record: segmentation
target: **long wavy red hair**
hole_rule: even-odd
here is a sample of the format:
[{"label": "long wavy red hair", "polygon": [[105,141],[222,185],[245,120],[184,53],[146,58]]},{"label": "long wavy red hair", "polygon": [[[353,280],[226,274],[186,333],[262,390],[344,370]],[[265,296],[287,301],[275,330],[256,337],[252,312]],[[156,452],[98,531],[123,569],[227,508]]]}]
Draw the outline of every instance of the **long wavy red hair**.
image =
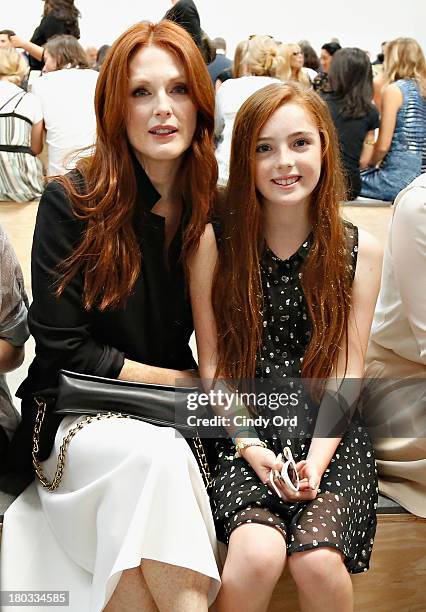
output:
[{"label": "long wavy red hair", "polygon": [[229,181],[223,203],[222,226],[222,239],[219,245],[219,259],[213,286],[213,303],[217,325],[218,343],[218,363],[216,375],[236,381],[254,378],[256,359],[262,339],[262,289],[260,273],[260,261],[265,244],[262,223],[262,204],[255,185],[255,151],[259,133],[264,124],[279,107],[290,102],[303,106],[311,116],[320,133],[322,156],[320,179],[312,194],[309,211],[313,240],[309,254],[303,266],[302,284],[312,323],[312,335],[303,361],[302,376],[314,379],[326,379],[337,362],[339,350],[347,332],[350,308],[351,278],[344,228],[339,213],[339,203],[345,196],[344,182],[338,155],[338,144],[333,123],[326,105],[317,94],[291,82],[269,85],[253,94],[241,107],[235,120],[231,152]]},{"label": "long wavy red hair", "polygon": [[141,269],[141,255],[132,224],[136,192],[136,181],[126,129],[129,63],[136,52],[148,45],[156,45],[173,54],[182,64],[186,72],[189,93],[197,109],[197,124],[191,146],[185,154],[175,187],[176,195],[181,197],[185,207],[184,214],[190,218],[183,236],[182,258],[185,268],[190,257],[195,252],[207,221],[216,190],[217,168],[213,145],[214,119],[214,94],[211,80],[202,57],[191,37],[183,28],[169,21],[163,21],[157,24],[142,22],[130,27],[113,45],[101,69],[96,89],[95,102],[97,125],[97,138],[93,155],[81,160],[77,166],[83,177],[84,188],[68,175],[54,178],[64,187],[72,202],[76,217],[86,222],[86,229],[78,247],[62,265],[57,294],[61,294],[67,284],[78,272],[83,272],[84,278],[83,302],[86,309],[96,307],[101,310],[120,307],[132,291]]}]

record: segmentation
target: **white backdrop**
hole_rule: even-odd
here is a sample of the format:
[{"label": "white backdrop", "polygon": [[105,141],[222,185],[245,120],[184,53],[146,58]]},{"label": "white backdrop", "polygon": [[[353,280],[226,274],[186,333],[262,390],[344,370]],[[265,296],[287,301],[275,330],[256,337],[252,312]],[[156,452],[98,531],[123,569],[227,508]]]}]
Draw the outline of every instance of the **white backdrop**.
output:
[{"label": "white backdrop", "polygon": [[[222,36],[228,41],[229,56],[239,41],[254,33],[273,35],[285,42],[308,39],[317,50],[332,37],[338,37],[343,46],[358,46],[371,52],[373,57],[380,51],[380,42],[400,36],[415,37],[426,51],[426,2],[422,0],[324,0],[303,0],[288,2],[281,0],[195,0],[200,14],[202,27],[211,37]],[[170,0],[74,0],[82,15],[80,23],[81,33],[81,43],[85,46],[93,45],[97,47],[105,43],[110,43],[131,24],[144,19],[159,20],[171,5]],[[13,29],[22,37],[29,37],[40,20],[43,5],[40,0],[1,0],[0,29],[6,28]]]}]

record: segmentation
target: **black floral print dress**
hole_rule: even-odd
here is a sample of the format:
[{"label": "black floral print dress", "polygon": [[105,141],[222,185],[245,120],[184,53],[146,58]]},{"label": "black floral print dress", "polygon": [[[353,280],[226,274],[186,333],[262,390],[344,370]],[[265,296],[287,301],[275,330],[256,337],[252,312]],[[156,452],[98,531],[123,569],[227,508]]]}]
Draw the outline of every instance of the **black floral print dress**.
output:
[{"label": "black floral print dress", "polygon": [[[368,570],[376,526],[376,513],[378,493],[376,469],[370,438],[357,412],[353,417],[322,478],[316,499],[308,502],[289,503],[281,499],[259,480],[258,476],[244,459],[235,457],[235,448],[230,439],[223,439],[216,442],[217,461],[212,496],[212,503],[219,539],[227,543],[232,530],[245,523],[261,523],[279,528],[285,535],[288,555],[318,547],[330,547],[342,551],[348,572],[357,573]],[[258,376],[270,379],[279,386],[282,380],[300,378],[302,360],[310,338],[311,324],[301,284],[301,267],[309,252],[312,243],[309,237],[289,259],[281,260],[266,247],[262,259],[262,279],[264,298],[263,324],[264,328],[263,344],[257,366]],[[258,434],[277,455],[286,446],[290,447],[296,462],[306,458],[310,445],[310,437],[305,437],[302,430],[296,435],[289,426],[284,430],[275,427],[267,431],[259,427]],[[358,247],[358,229],[345,221],[348,244],[348,259],[354,276]],[[305,404],[302,422],[308,425],[312,422],[309,405]]]}]

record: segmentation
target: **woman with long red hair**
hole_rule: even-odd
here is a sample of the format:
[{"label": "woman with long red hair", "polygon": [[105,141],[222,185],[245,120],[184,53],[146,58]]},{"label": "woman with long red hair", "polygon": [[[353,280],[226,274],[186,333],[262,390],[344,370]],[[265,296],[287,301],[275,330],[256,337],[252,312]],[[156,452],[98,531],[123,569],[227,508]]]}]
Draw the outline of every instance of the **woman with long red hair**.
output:
[{"label": "woman with long red hair", "polygon": [[[188,343],[193,328],[190,302],[185,281],[188,258],[195,252],[207,222],[218,174],[213,150],[214,92],[203,58],[188,33],[172,22],[142,23],[133,26],[114,43],[102,67],[96,90],[97,141],[93,155],[78,162],[76,171],[49,182],[40,202],[32,252],[33,301],[28,323],[36,342],[36,355],[20,391],[23,419],[9,467],[30,471],[31,440],[36,410],[32,393],[55,386],[60,368],[120,380],[176,385],[176,379],[190,384],[194,362]],[[185,440],[174,429],[111,415],[84,423],[84,417],[67,417],[59,421],[47,413],[46,436],[37,454],[46,476],[53,479],[64,439],[69,439],[62,479],[56,491],[46,490],[40,482],[31,484],[5,514],[2,585],[15,589],[69,589],[71,611],[206,611],[220,586],[215,557],[215,533],[209,502],[198,466]],[[38,528],[23,536],[19,547],[12,536],[35,523]]]},{"label": "woman with long red hair", "polygon": [[[375,531],[377,484],[371,443],[356,410],[352,408],[363,372],[365,354],[380,278],[380,250],[373,238],[339,217],[339,202],[344,199],[342,174],[338,159],[338,146],[329,111],[317,94],[294,83],[268,85],[251,96],[240,109],[235,122],[231,154],[230,175],[216,247],[215,230],[208,224],[192,263],[191,287],[201,375],[206,379],[233,386],[233,393],[250,390],[250,381],[262,384],[267,396],[256,406],[257,396],[240,395],[228,414],[227,432],[231,437],[217,442],[217,465],[212,498],[219,538],[229,544],[217,606],[220,612],[242,609],[246,612],[265,611],[287,560],[299,592],[301,611],[352,611],[352,588],[349,574],[367,570]],[[250,406],[244,405],[244,397],[250,397]],[[278,398],[283,409],[277,414]]]}]

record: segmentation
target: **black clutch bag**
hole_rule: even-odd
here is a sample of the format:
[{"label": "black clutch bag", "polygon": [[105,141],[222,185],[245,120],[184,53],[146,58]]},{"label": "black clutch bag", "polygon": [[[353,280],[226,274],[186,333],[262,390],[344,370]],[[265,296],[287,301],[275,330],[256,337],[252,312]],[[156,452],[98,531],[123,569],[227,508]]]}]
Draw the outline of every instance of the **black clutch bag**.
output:
[{"label": "black clutch bag", "polygon": [[[207,489],[211,486],[212,481],[205,451],[201,440],[198,436],[196,428],[189,426],[183,417],[187,414],[188,395],[198,393],[198,388],[194,387],[188,388],[136,382],[131,382],[60,370],[58,377],[58,389],[35,393],[35,400],[38,408],[33,439],[33,464],[37,475],[42,485],[52,492],[58,487],[62,478],[67,447],[77,432],[92,421],[107,418],[132,418],[145,421],[154,425],[172,427],[178,430],[186,439],[199,465]],[[51,414],[62,416],[73,415],[84,415],[84,419],[71,429],[65,437],[60,448],[55,476],[50,482],[43,472],[38,456],[41,427],[48,407]]]}]

